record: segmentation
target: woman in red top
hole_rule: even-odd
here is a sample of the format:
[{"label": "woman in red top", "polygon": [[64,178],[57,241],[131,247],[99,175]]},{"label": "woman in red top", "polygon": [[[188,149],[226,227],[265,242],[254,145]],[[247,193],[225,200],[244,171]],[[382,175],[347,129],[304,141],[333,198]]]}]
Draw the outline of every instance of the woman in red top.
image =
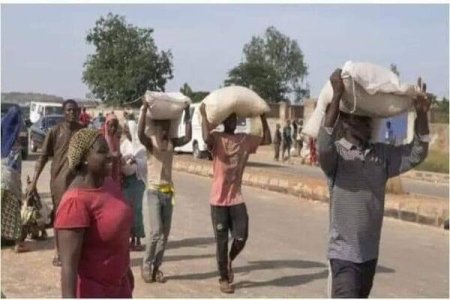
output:
[{"label": "woman in red top", "polygon": [[111,165],[111,160],[107,143],[105,139],[98,131],[90,129],[81,129],[71,139],[68,152],[69,166],[76,173],[76,177],[62,199],[56,214],[55,227],[58,232],[58,237],[62,267],[61,273],[62,291],[62,297],[95,298],[131,298],[134,285],[134,279],[130,268],[129,243],[129,235],[132,224],[132,211],[120,190],[120,186],[108,176]]}]

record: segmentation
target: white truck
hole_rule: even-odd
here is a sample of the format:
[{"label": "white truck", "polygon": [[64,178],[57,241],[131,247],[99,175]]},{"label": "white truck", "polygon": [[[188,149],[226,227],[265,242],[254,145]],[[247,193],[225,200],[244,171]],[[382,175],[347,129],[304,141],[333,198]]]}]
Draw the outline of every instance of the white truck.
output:
[{"label": "white truck", "polygon": [[63,114],[62,103],[42,102],[31,102],[30,105],[30,120],[33,124],[40,120],[43,117],[47,115],[61,115]]},{"label": "white truck", "polygon": [[[174,152],[185,153],[192,153],[195,158],[212,158],[203,139],[202,134],[202,127],[200,121],[199,115],[200,113],[199,109],[200,103],[196,103],[190,105],[190,111],[192,123],[192,138],[190,142],[185,145],[181,147],[176,147]],[[256,132],[252,128],[252,124],[256,124],[255,119],[247,118],[238,118],[238,123],[236,129],[237,133],[247,133]],[[178,128],[178,136],[183,136],[185,132],[185,118],[184,111],[181,119],[182,121]],[[223,126],[221,125],[214,129],[218,131],[223,131]]]}]

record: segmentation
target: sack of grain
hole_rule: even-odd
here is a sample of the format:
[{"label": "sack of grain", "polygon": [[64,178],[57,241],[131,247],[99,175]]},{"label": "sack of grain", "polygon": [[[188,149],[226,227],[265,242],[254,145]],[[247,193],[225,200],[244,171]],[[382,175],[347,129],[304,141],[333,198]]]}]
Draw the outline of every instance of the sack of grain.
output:
[{"label": "sack of grain", "polygon": [[[369,63],[354,63],[350,61],[344,64],[341,74],[345,88],[340,105],[340,110],[344,112],[378,119],[395,116],[403,113],[411,109],[413,105],[413,100],[420,92],[419,88],[413,85],[401,84],[397,75],[385,68]],[[313,113],[303,129],[301,134],[316,138],[320,127],[324,119],[326,108],[331,101],[333,96],[333,89],[330,81],[328,80],[322,89],[317,100],[317,105]]]},{"label": "sack of grain", "polygon": [[147,117],[154,120],[171,120],[178,119],[181,115],[185,107],[191,103],[191,99],[183,94],[178,92],[173,93],[155,92],[151,91],[147,91],[144,97],[146,102],[148,102],[149,106],[147,113]]},{"label": "sack of grain", "polygon": [[216,90],[211,93],[202,101],[205,105],[206,114],[209,122],[217,126],[222,123],[225,119],[233,113],[236,113],[238,117],[250,118],[259,116],[270,111],[270,108],[264,100],[252,90],[241,86],[230,86]]}]

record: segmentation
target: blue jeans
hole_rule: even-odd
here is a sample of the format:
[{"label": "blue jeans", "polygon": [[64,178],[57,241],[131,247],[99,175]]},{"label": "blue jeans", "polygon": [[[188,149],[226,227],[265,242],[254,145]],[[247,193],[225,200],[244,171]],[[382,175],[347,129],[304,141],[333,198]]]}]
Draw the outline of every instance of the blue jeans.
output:
[{"label": "blue jeans", "polygon": [[170,231],[173,210],[172,195],[149,189],[146,192],[146,207],[144,207],[144,212],[150,225],[150,233],[146,238],[146,245],[143,260],[143,266],[151,269],[152,267],[158,269],[162,263],[165,249]]}]

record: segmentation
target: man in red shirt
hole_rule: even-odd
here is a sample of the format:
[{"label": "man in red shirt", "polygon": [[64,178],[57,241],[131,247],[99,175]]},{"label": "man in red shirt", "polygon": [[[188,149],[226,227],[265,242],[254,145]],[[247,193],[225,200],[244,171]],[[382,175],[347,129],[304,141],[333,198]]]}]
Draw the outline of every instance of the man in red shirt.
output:
[{"label": "man in red shirt", "polygon": [[[217,246],[217,259],[220,278],[220,290],[224,293],[234,293],[234,286],[230,285],[233,281],[232,262],[244,248],[248,235],[248,216],[246,206],[243,200],[241,192],[242,178],[245,166],[250,154],[255,153],[259,145],[267,145],[271,143],[271,136],[265,115],[260,116],[263,128],[263,137],[241,133],[235,133],[237,122],[236,114],[230,115],[224,122],[224,132],[211,132],[214,128],[207,120],[204,103],[200,108],[203,119],[202,128],[203,138],[212,154],[213,158],[213,178],[212,191],[210,199],[212,220]],[[228,254],[228,235],[230,230],[233,237],[232,246]]]},{"label": "man in red shirt", "polygon": [[90,119],[91,119],[90,115],[86,112],[86,108],[84,107],[83,107],[79,117],[80,124],[84,126],[86,129],[90,123]]}]

